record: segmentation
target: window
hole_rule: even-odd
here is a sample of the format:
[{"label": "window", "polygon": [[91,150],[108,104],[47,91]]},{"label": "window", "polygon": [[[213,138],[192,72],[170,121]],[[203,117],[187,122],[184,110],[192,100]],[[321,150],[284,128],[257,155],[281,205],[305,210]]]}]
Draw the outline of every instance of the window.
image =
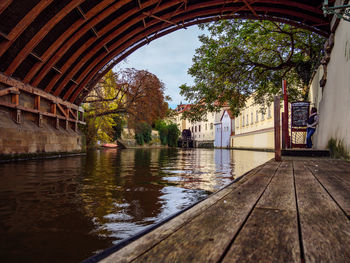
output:
[{"label": "window", "polygon": [[248,114],[246,116],[246,125],[248,126],[249,125]]},{"label": "window", "polygon": [[192,134],[193,132],[193,125],[191,128]]},{"label": "window", "polygon": [[213,127],[213,123],[210,123],[210,128],[212,131]]},{"label": "window", "polygon": [[269,106],[268,109],[268,118],[271,118],[271,106]]},{"label": "window", "polygon": [[251,124],[253,124],[253,113],[251,113]]},{"label": "window", "polygon": [[200,128],[198,130],[200,133],[201,129],[201,125],[197,126]]},{"label": "window", "polygon": [[197,126],[195,126],[195,132],[197,132]]},{"label": "window", "polygon": [[207,130],[207,124],[205,124],[205,130]]},{"label": "window", "polygon": [[264,111],[262,113],[262,118],[261,119],[262,121],[265,120],[265,111],[264,113],[265,109],[263,109]]},{"label": "window", "polygon": [[245,116],[243,114],[243,118],[242,121],[243,119],[242,124],[243,128],[245,125]]},{"label": "window", "polygon": [[259,120],[258,115],[258,110],[256,110],[256,122],[260,121]]}]

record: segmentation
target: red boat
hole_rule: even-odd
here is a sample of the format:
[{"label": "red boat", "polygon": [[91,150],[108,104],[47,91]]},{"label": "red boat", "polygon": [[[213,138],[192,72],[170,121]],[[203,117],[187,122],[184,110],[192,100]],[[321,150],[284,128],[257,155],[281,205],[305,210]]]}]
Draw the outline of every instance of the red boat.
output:
[{"label": "red boat", "polygon": [[108,144],[103,144],[102,147],[109,148],[116,148],[119,146],[117,144],[113,143],[106,143]]}]

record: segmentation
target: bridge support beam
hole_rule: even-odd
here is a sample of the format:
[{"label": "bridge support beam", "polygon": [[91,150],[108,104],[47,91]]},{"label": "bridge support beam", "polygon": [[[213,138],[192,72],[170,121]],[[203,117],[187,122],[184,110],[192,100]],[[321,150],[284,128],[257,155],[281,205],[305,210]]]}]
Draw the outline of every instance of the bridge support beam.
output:
[{"label": "bridge support beam", "polygon": [[62,100],[50,94],[26,84],[0,73],[0,160],[19,156],[23,157],[28,156],[28,157],[77,152],[83,151],[83,144],[82,135],[78,130],[79,125],[85,125],[83,118],[83,109],[76,105]]}]

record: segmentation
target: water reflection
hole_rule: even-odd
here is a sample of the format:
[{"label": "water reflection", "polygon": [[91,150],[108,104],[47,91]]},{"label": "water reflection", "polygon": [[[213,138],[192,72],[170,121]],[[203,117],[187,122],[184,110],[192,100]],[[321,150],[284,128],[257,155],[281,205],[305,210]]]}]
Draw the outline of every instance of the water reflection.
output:
[{"label": "water reflection", "polygon": [[57,159],[0,164],[0,257],[7,262],[77,262],[130,236],[176,212],[204,198],[209,194],[222,188],[238,176],[271,158],[273,154],[242,151],[195,149],[188,150],[176,149],[153,149],[119,150],[91,151],[85,156]]}]

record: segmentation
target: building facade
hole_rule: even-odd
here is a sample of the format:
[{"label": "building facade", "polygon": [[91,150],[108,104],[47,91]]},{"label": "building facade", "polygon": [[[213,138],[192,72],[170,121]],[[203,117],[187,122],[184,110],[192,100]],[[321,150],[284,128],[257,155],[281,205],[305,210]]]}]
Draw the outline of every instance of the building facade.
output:
[{"label": "building facade", "polygon": [[[249,149],[274,150],[274,133],[273,102],[269,105],[262,106],[254,103],[254,98],[252,97],[247,100],[246,107],[241,112],[239,116],[235,117],[233,115],[227,106],[223,107],[220,112],[208,112],[203,121],[196,122],[192,123],[182,118],[182,113],[190,107],[189,105],[179,105],[176,110],[176,122],[180,130],[186,129],[190,129],[193,137],[195,147],[210,147],[244,149]],[[283,104],[282,102],[281,113],[283,108]]]},{"label": "building facade", "polygon": [[224,110],[222,114],[221,115],[220,122],[215,123],[215,141],[214,146],[217,147],[223,148],[227,148],[231,146],[230,143],[231,136],[234,135],[235,129],[235,119],[230,110]]},{"label": "building facade", "polygon": [[266,149],[270,150],[274,149],[274,128],[273,107],[273,103],[264,107],[254,104],[254,98],[249,98],[246,104],[246,107],[241,111],[240,115],[236,118],[235,125],[235,133],[231,136],[231,140],[230,145],[233,148]]}]

